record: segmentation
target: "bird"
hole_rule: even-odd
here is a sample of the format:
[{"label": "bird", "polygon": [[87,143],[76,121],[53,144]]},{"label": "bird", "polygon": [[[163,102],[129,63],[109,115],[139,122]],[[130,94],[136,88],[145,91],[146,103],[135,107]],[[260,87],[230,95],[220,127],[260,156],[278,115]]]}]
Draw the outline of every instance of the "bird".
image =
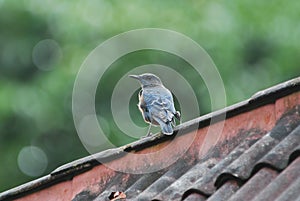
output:
[{"label": "bird", "polygon": [[138,102],[138,107],[142,115],[145,122],[150,124],[146,137],[151,135],[150,130],[152,125],[156,126],[160,126],[162,133],[166,135],[173,135],[173,127],[171,127],[176,125],[175,118],[179,120],[181,117],[180,112],[175,110],[173,98],[172,94],[163,84],[159,77],[151,73],[146,73],[139,75],[129,75],[129,77],[136,79],[141,83],[141,89],[138,94],[139,104]]}]

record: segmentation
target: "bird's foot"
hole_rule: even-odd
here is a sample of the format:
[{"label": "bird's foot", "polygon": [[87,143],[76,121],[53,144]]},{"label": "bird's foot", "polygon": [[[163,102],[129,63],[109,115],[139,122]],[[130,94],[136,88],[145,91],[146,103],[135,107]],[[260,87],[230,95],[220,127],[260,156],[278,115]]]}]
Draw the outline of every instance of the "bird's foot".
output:
[{"label": "bird's foot", "polygon": [[141,137],[140,139],[143,139],[149,137],[153,135],[153,133],[149,132],[151,133],[149,133],[146,135]]},{"label": "bird's foot", "polygon": [[148,137],[154,135],[152,134],[154,133],[150,132],[145,136]]}]

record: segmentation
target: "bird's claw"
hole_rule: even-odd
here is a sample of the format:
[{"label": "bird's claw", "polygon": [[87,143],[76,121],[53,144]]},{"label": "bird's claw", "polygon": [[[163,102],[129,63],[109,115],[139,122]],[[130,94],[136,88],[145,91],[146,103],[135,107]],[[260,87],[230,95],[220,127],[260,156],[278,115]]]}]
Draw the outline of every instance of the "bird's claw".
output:
[{"label": "bird's claw", "polygon": [[146,135],[141,137],[140,139],[144,139],[145,138],[150,137],[154,134],[150,132],[151,133],[149,133]]},{"label": "bird's claw", "polygon": [[145,136],[148,137],[154,135],[152,134],[154,133],[150,132]]}]

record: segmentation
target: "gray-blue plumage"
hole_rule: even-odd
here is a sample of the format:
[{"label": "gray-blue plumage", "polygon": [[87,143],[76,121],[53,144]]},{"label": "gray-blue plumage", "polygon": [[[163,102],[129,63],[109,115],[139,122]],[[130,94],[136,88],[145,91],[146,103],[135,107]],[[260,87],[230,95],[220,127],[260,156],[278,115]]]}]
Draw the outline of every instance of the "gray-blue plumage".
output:
[{"label": "gray-blue plumage", "polygon": [[[174,117],[180,120],[180,113],[175,110],[172,94],[168,89],[164,87],[160,79],[156,75],[147,73],[140,75],[130,75],[130,77],[137,79],[140,81],[142,88],[139,94],[139,101],[138,106],[142,114],[145,121],[150,124],[150,131],[151,125],[160,125],[162,132],[167,135],[171,135],[173,133],[173,129],[172,125],[176,123]],[[149,135],[149,130],[147,134]]]}]

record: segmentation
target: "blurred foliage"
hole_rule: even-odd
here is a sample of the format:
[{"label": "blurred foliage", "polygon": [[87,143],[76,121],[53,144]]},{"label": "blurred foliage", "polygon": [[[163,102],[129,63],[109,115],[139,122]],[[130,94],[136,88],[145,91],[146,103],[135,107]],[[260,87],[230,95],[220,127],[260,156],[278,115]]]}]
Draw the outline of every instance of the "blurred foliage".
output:
[{"label": "blurred foliage", "polygon": [[[225,85],[229,105],[248,98],[257,91],[298,76],[300,72],[299,42],[300,34],[300,2],[295,0],[287,2],[277,0],[271,1],[244,1],[234,0],[226,2],[217,0],[210,1],[196,0],[187,1],[171,0],[134,1],[100,0],[83,1],[49,0],[42,1],[36,0],[21,1],[15,0],[0,0],[0,158],[1,162],[0,173],[0,192],[35,178],[26,175],[19,169],[18,156],[22,148],[28,146],[36,146],[45,152],[48,162],[45,174],[63,164],[81,157],[88,155],[77,136],[72,117],[71,102],[73,85],[76,74],[87,55],[102,42],[115,35],[132,29],[153,27],[169,29],[183,33],[197,42],[209,53],[219,70]],[[114,85],[121,76],[133,67],[150,63],[166,64],[181,72],[198,91],[197,97],[201,99],[200,107],[204,114],[210,112],[210,102],[205,85],[193,72],[184,61],[172,55],[155,51],[134,52],[117,61],[102,79],[97,93],[96,102],[97,111],[101,111],[107,120],[111,118],[109,101]],[[106,120],[106,126],[110,128],[110,140],[118,146],[134,140],[121,135],[112,121]],[[132,99],[132,109],[138,100]],[[137,118],[137,124],[143,124],[142,120]]]}]

